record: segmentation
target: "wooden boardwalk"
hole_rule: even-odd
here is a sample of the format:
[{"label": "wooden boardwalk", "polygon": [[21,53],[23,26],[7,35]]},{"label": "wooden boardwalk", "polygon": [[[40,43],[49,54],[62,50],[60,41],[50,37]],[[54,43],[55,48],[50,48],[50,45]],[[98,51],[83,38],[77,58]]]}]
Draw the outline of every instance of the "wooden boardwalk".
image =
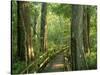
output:
[{"label": "wooden boardwalk", "polygon": [[44,71],[43,69],[41,73],[50,72],[63,72],[64,70],[64,56],[63,52],[58,54],[46,65],[46,67],[44,69]]}]

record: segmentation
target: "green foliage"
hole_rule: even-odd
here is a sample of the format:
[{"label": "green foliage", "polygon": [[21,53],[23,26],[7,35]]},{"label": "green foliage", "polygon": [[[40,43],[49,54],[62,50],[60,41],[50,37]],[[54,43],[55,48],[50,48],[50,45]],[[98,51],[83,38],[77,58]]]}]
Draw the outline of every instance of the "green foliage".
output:
[{"label": "green foliage", "polygon": [[96,69],[97,67],[97,53],[95,52],[90,52],[92,53],[88,56],[87,57],[87,62],[89,69]]},{"label": "green foliage", "polygon": [[13,54],[12,52],[13,58],[16,56],[17,46],[17,5],[16,1],[12,1],[12,12],[11,10],[12,14],[12,18],[11,16],[12,20],[11,23],[12,27],[11,31],[12,29],[12,46]]},{"label": "green foliage", "polygon": [[[51,56],[55,54],[60,51],[63,47],[64,46],[72,47],[70,46],[71,38],[71,5],[62,4],[52,3],[54,4],[48,3],[47,12],[47,22],[48,30],[47,28],[48,35],[47,33],[48,37],[48,51],[44,53],[40,52],[40,34],[41,12],[41,3],[30,2],[30,10],[31,10],[29,14],[31,18],[32,26],[33,31],[34,29],[34,16],[37,16],[36,34],[35,38],[35,42],[32,42],[35,44],[33,44],[35,55],[36,56],[34,61],[37,65],[41,66],[39,65],[49,56]],[[97,65],[97,24],[96,20],[97,20],[96,14],[97,14],[96,10],[97,10],[95,6],[88,6],[88,11],[91,16],[90,25],[90,37],[89,35],[90,41],[90,46],[91,54],[88,56],[86,56],[87,64],[88,62],[89,69],[95,69]],[[21,61],[18,60],[16,55],[17,49],[17,3],[16,1],[12,1],[12,23],[11,21],[12,25],[12,54],[13,60],[12,67],[12,71],[14,74],[19,73],[25,68],[25,62]],[[35,68],[36,67],[34,67],[33,72]],[[65,53],[68,54],[68,52]],[[34,41],[34,36],[33,39]],[[70,50],[69,53],[70,55]],[[65,56],[67,56],[66,54]]]},{"label": "green foliage", "polygon": [[96,17],[97,13],[96,9],[97,11],[97,7],[95,6],[90,6],[88,5],[87,7],[89,15],[91,15],[91,17],[94,16]]},{"label": "green foliage", "polygon": [[21,70],[23,70],[25,67],[25,62],[23,61],[24,62],[17,60],[17,62],[12,65],[12,74],[19,74]]},{"label": "green foliage", "polygon": [[70,5],[60,4],[49,4],[49,10],[50,8],[52,12],[58,15],[62,15],[65,19],[66,17],[70,18],[71,14],[71,9]]},{"label": "green foliage", "polygon": [[[90,23],[91,21],[90,26],[91,26],[90,29],[90,43],[91,51],[96,52],[97,50],[97,24],[95,20],[96,19],[96,15],[93,17],[92,15],[91,19]],[[94,9],[95,9],[95,8],[94,7]]]}]

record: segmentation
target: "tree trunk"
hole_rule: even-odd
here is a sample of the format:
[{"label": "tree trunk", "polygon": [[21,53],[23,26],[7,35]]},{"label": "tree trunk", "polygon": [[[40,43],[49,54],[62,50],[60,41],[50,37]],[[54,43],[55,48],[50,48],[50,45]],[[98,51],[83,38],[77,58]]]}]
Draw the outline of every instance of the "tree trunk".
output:
[{"label": "tree trunk", "polygon": [[83,19],[83,37],[84,47],[85,53],[90,53],[89,44],[89,24],[88,17],[87,6],[84,6],[84,10]]},{"label": "tree trunk", "polygon": [[[89,38],[90,37],[90,18],[91,18],[90,15],[89,11],[90,11],[89,7],[87,6],[87,29],[89,30],[87,32],[88,33],[88,46],[89,46],[89,49],[90,49],[90,39]],[[90,51],[90,50],[89,50]]]},{"label": "tree trunk", "polygon": [[[34,43],[35,42],[36,30],[37,18],[37,14],[35,14],[34,17],[34,22],[33,33],[34,37],[33,35],[34,39]],[[37,13],[36,9],[35,8],[35,13]]]},{"label": "tree trunk", "polygon": [[18,11],[17,18],[17,23],[18,21],[17,25],[18,23],[17,30],[17,48],[18,46],[17,54],[20,59],[21,60],[25,60],[25,31],[23,27],[23,21],[21,15],[22,17],[22,15],[21,11],[23,6],[22,6],[21,2],[18,1],[17,4],[17,13]]},{"label": "tree trunk", "polygon": [[[34,14],[35,12],[34,16],[34,20],[33,33],[33,37],[34,39],[33,40],[35,45],[36,39],[37,32],[36,31],[38,20],[39,13],[36,7],[35,7],[34,8]],[[34,3],[34,7],[35,6],[38,4],[34,2],[33,5]]]},{"label": "tree trunk", "polygon": [[17,27],[18,31],[18,55],[21,59],[22,57],[22,60],[26,60],[25,59],[28,61],[32,60],[34,57],[33,47],[32,40],[32,31],[31,27],[30,12],[30,3],[25,1],[18,1],[18,29]]},{"label": "tree trunk", "polygon": [[71,48],[72,62],[72,70],[81,70],[86,68],[86,65],[84,59],[84,53],[83,38],[83,6],[79,5],[72,5],[72,16],[71,31]]},{"label": "tree trunk", "polygon": [[42,3],[41,14],[41,25],[40,38],[40,51],[47,51],[47,25],[46,21],[47,9],[47,4],[46,3]]}]

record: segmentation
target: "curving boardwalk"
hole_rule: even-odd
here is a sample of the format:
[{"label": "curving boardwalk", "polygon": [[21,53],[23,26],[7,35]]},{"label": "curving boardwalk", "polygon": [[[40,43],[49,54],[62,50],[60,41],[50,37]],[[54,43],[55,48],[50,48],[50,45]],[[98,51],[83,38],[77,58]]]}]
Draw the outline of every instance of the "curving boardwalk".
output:
[{"label": "curving boardwalk", "polygon": [[64,56],[63,52],[58,54],[47,64],[47,65],[41,73],[48,72],[60,72],[64,71]]}]

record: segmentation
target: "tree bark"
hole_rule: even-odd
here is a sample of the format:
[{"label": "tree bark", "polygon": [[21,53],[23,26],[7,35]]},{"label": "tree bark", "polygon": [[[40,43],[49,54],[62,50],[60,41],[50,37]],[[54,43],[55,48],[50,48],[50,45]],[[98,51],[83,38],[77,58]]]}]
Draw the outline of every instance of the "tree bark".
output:
[{"label": "tree bark", "polygon": [[32,41],[32,31],[31,27],[30,12],[30,2],[24,1],[18,1],[18,29],[17,27],[18,31],[18,55],[21,59],[22,57],[22,61],[23,60],[27,59],[25,60],[30,61],[34,58],[33,46]]},{"label": "tree bark", "polygon": [[41,24],[40,37],[40,51],[44,51],[42,52],[47,51],[47,25],[46,21],[47,9],[47,4],[46,3],[42,3],[41,14]]},{"label": "tree bark", "polygon": [[[34,14],[35,12],[34,16],[34,20],[33,31],[33,38],[34,44],[35,44],[37,32],[36,31],[38,21],[38,17],[39,13],[36,7],[34,9]],[[34,2],[35,3],[33,3],[35,7],[36,5],[38,4]]]},{"label": "tree bark", "polygon": [[72,70],[81,70],[86,68],[86,65],[84,59],[84,53],[83,38],[83,6],[81,5],[72,5],[72,16],[71,31],[71,48],[72,62]]},{"label": "tree bark", "polygon": [[17,5],[17,14],[18,12],[17,17],[17,23],[18,21],[17,25],[18,23],[17,28],[17,48],[18,46],[17,54],[20,59],[21,60],[25,60],[25,32],[23,26],[23,21],[21,17],[22,16],[20,12],[21,12],[23,6],[22,5],[18,0]]},{"label": "tree bark", "polygon": [[87,6],[84,6],[84,10],[83,19],[83,37],[84,47],[85,53],[90,53],[89,44],[89,20],[88,15],[89,17],[88,13]]}]

